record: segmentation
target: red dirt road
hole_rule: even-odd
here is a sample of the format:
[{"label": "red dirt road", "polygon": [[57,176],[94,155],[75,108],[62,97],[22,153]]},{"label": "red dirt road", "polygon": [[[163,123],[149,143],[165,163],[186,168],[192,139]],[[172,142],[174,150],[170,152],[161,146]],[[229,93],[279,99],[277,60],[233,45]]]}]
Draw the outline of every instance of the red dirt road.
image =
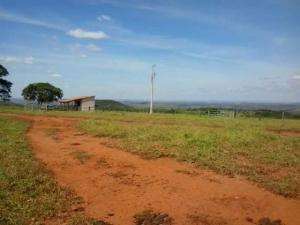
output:
[{"label": "red dirt road", "polygon": [[[169,214],[174,220],[174,225],[249,225],[255,223],[262,217],[269,217],[273,219],[281,219],[284,225],[295,225],[300,224],[300,200],[288,199],[269,192],[241,178],[230,178],[218,175],[213,172],[198,169],[189,164],[175,161],[171,159],[145,160],[133,154],[104,146],[101,139],[80,133],[75,129],[76,119],[22,116],[23,118],[32,120],[32,125],[28,132],[29,139],[37,158],[44,162],[54,174],[60,184],[69,187],[85,200],[85,212],[90,216],[104,220],[116,225],[133,225],[133,216],[137,213],[149,209]],[[82,163],[73,155],[75,151],[83,151],[91,156]]]}]

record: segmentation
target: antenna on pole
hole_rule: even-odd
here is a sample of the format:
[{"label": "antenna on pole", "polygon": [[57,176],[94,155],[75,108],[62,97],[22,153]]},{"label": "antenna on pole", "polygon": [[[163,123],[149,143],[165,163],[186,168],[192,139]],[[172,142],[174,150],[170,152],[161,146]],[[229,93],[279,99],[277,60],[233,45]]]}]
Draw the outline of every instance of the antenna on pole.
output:
[{"label": "antenna on pole", "polygon": [[153,112],[153,107],[154,91],[154,84],[155,74],[156,76],[154,68],[157,66],[154,64],[152,66],[152,71],[150,79],[151,81],[151,96],[150,105],[150,109],[149,114],[152,114]]}]

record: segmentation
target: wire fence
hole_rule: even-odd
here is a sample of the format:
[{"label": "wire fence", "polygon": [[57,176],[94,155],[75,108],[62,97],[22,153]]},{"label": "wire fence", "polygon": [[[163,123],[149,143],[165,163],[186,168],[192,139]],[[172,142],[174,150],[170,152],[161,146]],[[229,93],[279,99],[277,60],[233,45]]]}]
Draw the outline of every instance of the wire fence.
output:
[{"label": "wire fence", "polygon": [[[165,108],[154,108],[154,113],[182,114],[190,114],[203,116],[214,117],[242,118],[243,117],[267,118],[286,119],[300,119],[300,114],[294,113],[289,112],[291,111],[277,110],[265,110],[261,109],[259,110],[232,108],[231,109],[225,108]],[[33,102],[27,102],[24,105],[24,110],[29,111],[41,110],[66,111],[68,110],[73,111],[79,111],[78,107],[69,107],[69,109],[61,105],[45,105],[39,105]],[[149,108],[121,107],[120,108],[116,107],[102,107],[96,105],[96,111],[116,111],[139,112],[149,113]]]}]

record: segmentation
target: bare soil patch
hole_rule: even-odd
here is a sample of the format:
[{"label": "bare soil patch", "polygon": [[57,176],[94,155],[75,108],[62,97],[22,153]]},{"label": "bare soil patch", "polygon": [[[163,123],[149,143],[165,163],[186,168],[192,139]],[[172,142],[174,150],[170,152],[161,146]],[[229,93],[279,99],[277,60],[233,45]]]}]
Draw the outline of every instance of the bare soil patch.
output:
[{"label": "bare soil patch", "polygon": [[[20,116],[24,119],[33,120],[32,125],[28,132],[28,137],[32,145],[37,158],[44,162],[48,168],[52,170],[59,184],[69,187],[85,200],[83,207],[88,215],[99,220],[107,221],[115,225],[132,225],[136,222],[134,216],[150,208],[155,212],[162,212],[172,219],[172,224],[176,225],[207,224],[212,225],[216,224],[249,225],[253,223],[245,218],[252,218],[255,222],[262,218],[278,218],[286,225],[300,224],[300,201],[296,199],[288,199],[265,190],[242,178],[231,178],[219,175],[213,172],[199,169],[187,163],[178,162],[172,159],[165,158],[153,160],[146,160],[136,155],[103,145],[100,138],[93,137],[79,132],[74,128],[79,119],[45,117],[39,116],[32,117],[28,116]],[[47,135],[45,129],[58,128],[57,135],[59,142]],[[91,157],[83,157],[81,153],[78,160],[72,153],[75,149]],[[71,143],[81,143],[75,146]],[[80,159],[84,158],[83,164]]]},{"label": "bare soil patch", "polygon": [[300,137],[300,131],[298,130],[287,130],[289,129],[279,130],[269,129],[269,131],[282,136],[293,137]]}]

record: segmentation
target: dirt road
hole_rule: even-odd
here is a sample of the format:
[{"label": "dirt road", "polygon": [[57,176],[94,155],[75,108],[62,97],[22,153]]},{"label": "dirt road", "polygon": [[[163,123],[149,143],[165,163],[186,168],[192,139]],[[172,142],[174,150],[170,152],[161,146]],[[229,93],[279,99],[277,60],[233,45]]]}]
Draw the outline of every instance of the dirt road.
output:
[{"label": "dirt road", "polygon": [[273,219],[281,219],[285,225],[295,225],[300,224],[300,201],[285,198],[271,193],[241,178],[231,178],[218,175],[213,172],[198,169],[187,163],[177,162],[173,159],[146,160],[130,153],[107,147],[100,138],[93,137],[79,132],[75,127],[76,119],[45,117],[37,117],[21,116],[25,119],[29,119],[33,121],[32,125],[28,132],[29,139],[37,158],[44,162],[53,172],[60,184],[69,187],[85,200],[85,210],[88,215],[107,221],[115,225],[133,225],[133,215],[147,209],[151,209],[169,214],[174,220],[174,225],[249,225],[255,223],[262,217],[269,217]]}]

